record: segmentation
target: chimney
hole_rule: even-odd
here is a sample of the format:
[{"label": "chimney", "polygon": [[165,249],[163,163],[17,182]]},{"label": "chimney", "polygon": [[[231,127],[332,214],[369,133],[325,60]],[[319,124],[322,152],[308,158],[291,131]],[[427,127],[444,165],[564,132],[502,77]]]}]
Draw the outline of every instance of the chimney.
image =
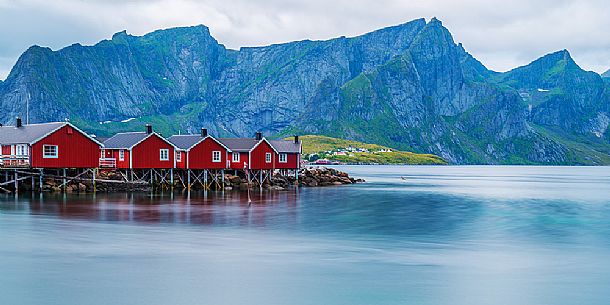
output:
[{"label": "chimney", "polygon": [[208,136],[208,132],[206,128],[201,128],[201,137],[206,137]]},{"label": "chimney", "polygon": [[146,132],[147,134],[151,134],[153,133],[153,129],[152,125],[148,124],[146,124]]},{"label": "chimney", "polygon": [[294,143],[297,144],[299,143],[299,136],[298,135],[294,135]]},{"label": "chimney", "polygon": [[23,126],[22,123],[22,121],[20,117],[17,117],[16,120],[16,127],[19,128]]},{"label": "chimney", "polygon": [[263,137],[261,132],[256,132],[256,137],[255,135],[256,140],[262,140]]}]

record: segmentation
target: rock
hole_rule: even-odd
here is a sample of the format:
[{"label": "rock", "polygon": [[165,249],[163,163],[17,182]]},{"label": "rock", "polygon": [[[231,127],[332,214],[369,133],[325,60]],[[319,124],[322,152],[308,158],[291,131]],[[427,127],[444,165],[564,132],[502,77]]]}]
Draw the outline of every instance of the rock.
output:
[{"label": "rock", "polygon": [[226,186],[224,189],[224,190],[229,191],[233,190],[233,188],[229,186]]}]

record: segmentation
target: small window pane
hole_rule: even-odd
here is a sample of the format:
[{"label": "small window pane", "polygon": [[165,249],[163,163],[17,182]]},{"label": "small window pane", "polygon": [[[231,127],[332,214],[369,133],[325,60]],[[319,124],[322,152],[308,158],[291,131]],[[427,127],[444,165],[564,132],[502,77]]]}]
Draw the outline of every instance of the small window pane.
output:
[{"label": "small window pane", "polygon": [[58,156],[58,147],[55,145],[43,145],[43,158],[57,158]]},{"label": "small window pane", "polygon": [[168,161],[169,159],[169,150],[167,149],[160,149],[160,161]]},{"label": "small window pane", "polygon": [[221,152],[219,151],[213,151],[212,160],[214,162],[221,162]]}]

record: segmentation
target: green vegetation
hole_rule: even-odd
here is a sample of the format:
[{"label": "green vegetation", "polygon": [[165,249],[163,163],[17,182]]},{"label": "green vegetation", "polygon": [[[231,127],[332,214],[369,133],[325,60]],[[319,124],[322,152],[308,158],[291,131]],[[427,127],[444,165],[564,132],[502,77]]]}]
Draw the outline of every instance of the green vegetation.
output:
[{"label": "green vegetation", "polygon": [[[447,164],[447,162],[438,156],[430,154],[420,154],[394,150],[380,145],[364,143],[352,140],[348,140],[316,135],[300,136],[303,144],[303,153],[308,160],[325,159],[347,163],[386,164],[407,164],[430,165]],[[345,152],[345,155],[335,155],[334,152]],[[348,151],[350,150],[367,150],[365,151]]]}]

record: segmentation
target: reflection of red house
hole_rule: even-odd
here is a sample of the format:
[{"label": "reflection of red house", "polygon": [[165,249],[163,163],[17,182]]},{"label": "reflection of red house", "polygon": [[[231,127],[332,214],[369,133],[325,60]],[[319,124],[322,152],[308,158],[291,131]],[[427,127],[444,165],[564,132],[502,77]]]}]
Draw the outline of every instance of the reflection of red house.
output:
[{"label": "reflection of red house", "polygon": [[147,125],[147,132],[135,132],[119,133],[104,141],[104,147],[101,151],[100,156],[100,167],[131,169],[170,169],[175,167],[175,155],[176,147],[160,135],[152,131],[152,126]]},{"label": "reflection of red house", "polygon": [[228,158],[231,151],[221,142],[208,134],[206,129],[203,128],[200,135],[175,135],[167,139],[178,148],[178,152],[176,160],[176,167],[185,169],[222,169],[229,168]]},{"label": "reflection of red house", "polygon": [[98,154],[101,144],[69,122],[62,122],[22,125],[21,119],[17,119],[16,126],[0,126],[0,145],[2,146],[0,160],[0,166],[5,167],[57,168],[96,168],[98,164]]}]

